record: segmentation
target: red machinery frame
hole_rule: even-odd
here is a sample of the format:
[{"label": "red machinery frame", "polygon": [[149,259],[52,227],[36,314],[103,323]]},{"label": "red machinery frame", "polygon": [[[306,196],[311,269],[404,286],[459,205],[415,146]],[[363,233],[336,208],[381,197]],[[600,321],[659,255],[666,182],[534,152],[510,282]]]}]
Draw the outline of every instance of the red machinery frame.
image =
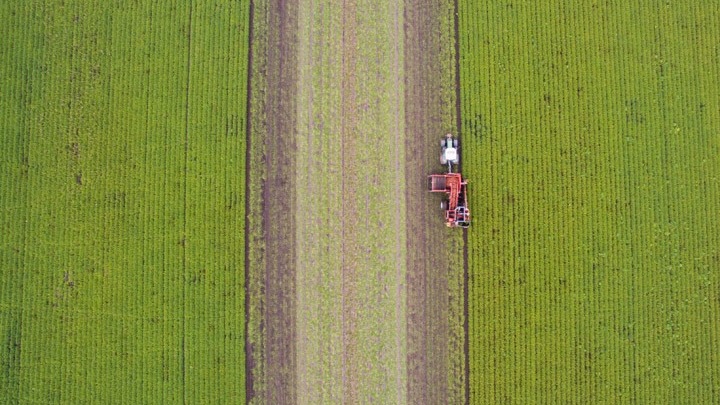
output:
[{"label": "red machinery frame", "polygon": [[467,197],[467,180],[463,180],[460,173],[449,173],[447,174],[434,174],[429,176],[429,191],[446,193],[448,197],[447,205],[444,207],[446,212],[446,225],[449,227],[460,227],[465,228],[469,227],[470,221],[470,212],[468,208]]}]

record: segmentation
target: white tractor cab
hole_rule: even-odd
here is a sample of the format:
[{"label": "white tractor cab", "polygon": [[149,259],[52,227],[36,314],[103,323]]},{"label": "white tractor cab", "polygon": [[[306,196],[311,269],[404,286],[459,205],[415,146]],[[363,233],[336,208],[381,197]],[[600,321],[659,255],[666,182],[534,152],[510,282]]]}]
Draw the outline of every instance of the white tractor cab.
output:
[{"label": "white tractor cab", "polygon": [[448,173],[452,173],[452,165],[459,165],[458,140],[453,138],[451,134],[447,134],[441,141],[442,150],[441,155],[440,161],[442,165],[448,165]]}]

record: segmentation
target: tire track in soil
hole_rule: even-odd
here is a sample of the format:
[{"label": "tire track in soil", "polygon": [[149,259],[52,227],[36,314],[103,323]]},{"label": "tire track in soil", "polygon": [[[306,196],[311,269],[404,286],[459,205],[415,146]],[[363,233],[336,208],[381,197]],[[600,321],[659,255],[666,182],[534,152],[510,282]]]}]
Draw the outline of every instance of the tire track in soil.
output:
[{"label": "tire track in soil", "polygon": [[[406,143],[406,178],[407,224],[407,379],[408,403],[442,403],[465,397],[455,384],[449,384],[449,375],[456,372],[448,357],[462,354],[455,351],[450,323],[458,316],[452,312],[450,300],[460,298],[450,297],[449,279],[457,272],[451,268],[456,260],[450,257],[447,241],[460,236],[457,230],[449,230],[444,225],[442,212],[438,209],[440,198],[427,192],[426,176],[443,170],[438,163],[440,138],[447,132],[457,133],[455,103],[450,94],[455,94],[455,69],[443,71],[442,64],[455,64],[454,55],[447,50],[448,43],[442,40],[443,20],[453,8],[442,8],[449,3],[439,3],[426,0],[405,0]],[[453,33],[445,33],[451,38]],[[452,376],[457,379],[463,376]]]},{"label": "tire track in soil", "polygon": [[[395,295],[396,360],[397,403],[407,402],[407,339],[407,286],[406,265],[403,269],[403,262],[407,263],[407,252],[405,258],[402,257],[403,243],[407,246],[407,234],[403,242],[401,235],[402,224],[399,216],[395,215],[395,225],[396,230],[395,247],[396,276]],[[405,89],[402,85],[405,78],[404,53],[402,61],[404,66],[400,66],[400,50],[398,44],[402,44],[404,49],[404,17],[405,9],[403,4],[396,3],[394,14],[394,76],[396,100],[402,100],[401,103],[405,103]],[[404,148],[402,156],[399,149],[404,147],[403,143],[408,139],[403,121],[405,117],[401,117],[401,112],[396,109],[395,114],[394,126],[396,137],[394,144],[395,152],[395,159],[394,164],[396,173],[400,173],[402,163],[405,159]],[[396,175],[395,182],[395,189],[400,190],[405,181]],[[396,211],[400,211],[403,206],[396,201]],[[400,16],[402,12],[403,25],[400,24]],[[408,202],[404,201],[406,208]]]},{"label": "tire track in soil", "polygon": [[[247,310],[251,311],[253,305],[259,306],[259,319],[253,319],[253,312],[249,312],[247,323],[260,330],[260,348],[248,341],[246,354],[247,374],[246,381],[248,402],[275,404],[296,403],[296,390],[295,255],[295,180],[297,61],[295,48],[297,32],[297,0],[270,0],[252,2],[253,36],[251,40],[262,61],[252,61],[251,69],[260,69],[256,73],[264,77],[259,86],[249,87],[250,98],[259,104],[248,109],[249,113],[260,115],[247,122],[258,123],[260,128],[252,128],[247,132],[258,131],[256,140],[262,143],[264,152],[256,168],[259,172],[247,173],[247,177],[259,175],[262,179],[260,184],[261,206],[258,213],[252,203],[248,204],[248,216],[261,216],[262,236],[259,241],[249,241],[248,250],[257,249],[262,260],[261,264],[249,262],[246,271],[253,274],[248,276]],[[254,36],[257,27],[263,28],[263,35]],[[254,286],[251,280],[258,280],[261,285]],[[257,198],[250,195],[253,190],[248,190],[248,199]]]},{"label": "tire track in soil", "polygon": [[295,49],[297,26],[297,2],[292,0],[272,0],[268,16],[267,81],[266,117],[267,123],[266,152],[267,177],[263,186],[263,219],[265,230],[266,264],[265,281],[265,330],[264,343],[266,366],[266,404],[294,403],[296,399],[295,346],[296,342],[295,323],[295,187],[295,124],[296,116],[295,107],[297,80],[297,63]]},{"label": "tire track in soil", "polygon": [[[469,275],[468,248],[468,231],[463,229],[463,332],[464,336],[463,351],[463,361],[465,365],[464,376],[464,398],[466,404],[470,404],[470,372],[469,349]],[[453,22],[454,28],[455,66],[455,101],[456,125],[459,137],[462,133],[461,104],[460,56],[459,15],[459,5],[458,0],[453,0],[454,14]]]}]

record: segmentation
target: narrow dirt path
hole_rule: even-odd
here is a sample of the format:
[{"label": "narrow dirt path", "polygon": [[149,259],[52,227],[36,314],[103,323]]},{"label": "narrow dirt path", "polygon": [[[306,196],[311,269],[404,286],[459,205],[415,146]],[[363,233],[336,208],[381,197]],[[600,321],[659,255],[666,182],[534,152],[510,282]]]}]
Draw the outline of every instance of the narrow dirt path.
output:
[{"label": "narrow dirt path", "polygon": [[457,133],[455,96],[454,39],[454,3],[449,1],[405,0],[406,141],[406,155],[405,168],[407,188],[407,269],[408,403],[462,403],[464,399],[464,365],[462,354],[464,335],[460,321],[463,317],[462,260],[462,231],[446,229],[444,225],[439,196],[427,193],[426,176],[443,170],[439,163],[439,140],[446,132]]},{"label": "narrow dirt path", "polygon": [[[407,402],[407,392],[406,388],[407,376],[407,330],[406,261],[407,253],[405,249],[407,235],[402,231],[406,217],[394,214],[395,244],[395,341],[397,399],[397,403]],[[393,10],[393,37],[394,41],[393,54],[393,74],[395,98],[399,108],[395,108],[394,121],[394,159],[395,185],[393,189],[396,193],[406,188],[406,183],[400,174],[404,172],[406,155],[404,145],[406,139],[404,115],[405,98],[404,45],[404,7],[397,1]],[[406,199],[402,200],[394,198],[395,212],[401,212],[406,206]]]},{"label": "narrow dirt path", "polygon": [[296,128],[297,58],[295,48],[297,37],[297,0],[269,0],[253,2],[253,45],[250,108],[251,116],[249,162],[251,171],[248,194],[248,273],[248,344],[248,398],[250,402],[279,404],[296,402],[296,347],[295,238],[296,218],[295,214]]},{"label": "narrow dirt path", "polygon": [[255,1],[255,17],[265,28],[254,30],[254,57],[251,108],[251,140],[260,150],[250,150],[249,213],[262,218],[249,218],[248,329],[249,397],[263,403],[461,403],[462,361],[462,310],[462,257],[447,254],[461,247],[461,233],[445,229],[436,202],[425,192],[425,176],[436,168],[438,136],[455,130],[454,56],[452,52],[452,9],[424,0],[372,4],[364,0],[291,0]]}]

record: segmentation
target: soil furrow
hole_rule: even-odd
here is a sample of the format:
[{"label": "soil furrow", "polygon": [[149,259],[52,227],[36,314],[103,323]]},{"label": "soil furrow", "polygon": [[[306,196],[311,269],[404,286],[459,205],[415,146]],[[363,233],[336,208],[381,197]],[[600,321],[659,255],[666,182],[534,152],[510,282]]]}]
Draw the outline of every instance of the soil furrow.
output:
[{"label": "soil furrow", "polygon": [[253,179],[248,190],[249,265],[248,270],[248,356],[249,373],[248,401],[275,404],[296,402],[296,351],[295,234],[296,220],[295,215],[296,125],[297,57],[295,49],[297,30],[297,0],[270,0],[253,2],[253,85],[251,89],[251,143],[256,149],[249,151]]},{"label": "soil furrow", "polygon": [[268,67],[266,117],[267,121],[266,153],[267,175],[263,188],[263,215],[265,227],[266,264],[265,275],[265,348],[267,392],[266,396],[268,404],[294,403],[296,398],[295,339],[295,214],[295,98],[297,82],[297,66],[295,48],[297,25],[297,3],[291,0],[272,0],[270,4],[267,57]]}]

